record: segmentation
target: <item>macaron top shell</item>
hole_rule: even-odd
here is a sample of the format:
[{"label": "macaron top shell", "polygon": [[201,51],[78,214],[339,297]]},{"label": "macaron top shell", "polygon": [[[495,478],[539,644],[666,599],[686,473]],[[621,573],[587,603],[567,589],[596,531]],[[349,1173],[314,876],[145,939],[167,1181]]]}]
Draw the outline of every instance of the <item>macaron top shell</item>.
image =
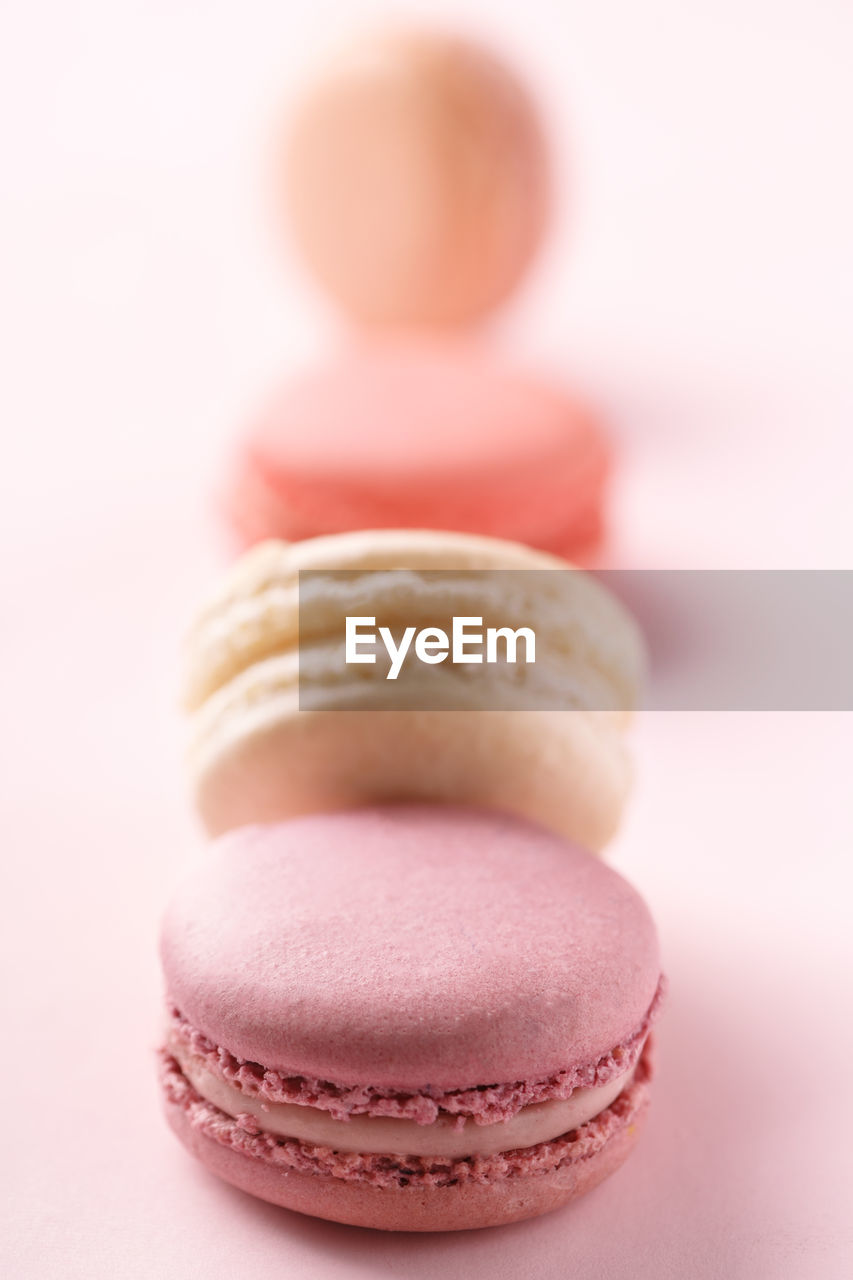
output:
[{"label": "macaron top shell", "polygon": [[462,341],[413,339],[360,344],[327,364],[293,377],[269,401],[242,440],[221,493],[224,516],[242,546],[269,537],[299,539],[363,528],[395,527],[447,529],[515,540],[561,555],[587,554],[600,538],[605,488],[610,469],[610,448],[597,419],[582,402],[549,381],[495,359],[476,344]]},{"label": "macaron top shell", "polygon": [[339,478],[398,475],[403,469],[427,482],[457,476],[473,477],[473,467],[492,477],[510,465],[526,467],[552,459],[579,458],[574,450],[584,439],[589,420],[553,385],[489,355],[478,343],[444,340],[399,340],[361,344],[338,357],[334,365],[309,369],[287,383],[286,394],[292,430],[275,411],[282,402],[273,396],[269,414],[258,421],[255,443],[271,464]]},{"label": "macaron top shell", "polygon": [[[460,603],[451,586],[462,584],[465,614],[490,616],[497,606],[500,624],[535,626],[537,636],[549,636],[557,649],[554,633],[566,633],[568,651],[594,654],[593,664],[612,688],[612,698],[597,702],[596,707],[614,706],[629,714],[637,703],[645,669],[644,647],[639,631],[627,611],[594,577],[555,557],[518,543],[434,530],[364,530],[292,543],[269,541],[255,546],[234,564],[197,615],[185,641],[184,703],[193,712],[236,677],[272,655],[290,656],[296,677],[296,649],[305,659],[312,645],[340,638],[343,610],[377,615],[387,625],[404,627],[418,620],[416,601],[420,596],[433,601],[432,623],[439,617],[428,575],[439,571],[446,576],[446,599]],[[352,604],[362,596],[338,595],[331,579],[314,610],[299,598],[300,573],[339,571],[349,584],[360,585],[366,599],[356,608]],[[525,574],[552,573],[551,591],[540,578],[530,600],[523,588]],[[519,608],[509,587],[510,571],[518,571],[522,602]],[[409,590],[400,592],[399,572],[407,571]],[[505,574],[489,591],[489,571]]]},{"label": "macaron top shell", "polygon": [[412,1090],[462,1088],[534,1078],[596,1061],[633,1035],[649,1011],[661,976],[655,927],[642,900],[622,878],[591,855],[529,824],[493,813],[438,807],[400,806],[303,818],[268,827],[243,828],[215,842],[178,891],[164,919],[161,948],[168,993],[181,1013],[202,1034],[231,1053],[266,1068],[335,1082]]}]

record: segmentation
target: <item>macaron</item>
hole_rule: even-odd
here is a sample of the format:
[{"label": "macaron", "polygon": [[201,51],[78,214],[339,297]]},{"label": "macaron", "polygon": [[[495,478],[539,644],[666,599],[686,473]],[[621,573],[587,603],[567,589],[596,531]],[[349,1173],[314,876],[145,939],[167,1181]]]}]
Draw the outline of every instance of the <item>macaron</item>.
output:
[{"label": "macaron", "polygon": [[239,549],[271,536],[291,540],[367,528],[399,527],[448,529],[516,540],[570,559],[588,561],[601,543],[611,451],[598,419],[581,400],[544,378],[521,371],[474,343],[458,340],[412,339],[357,344],[330,362],[286,381],[236,442],[218,495],[222,519]]},{"label": "macaron", "polygon": [[[617,828],[631,780],[625,735],[642,685],[644,651],[636,625],[614,597],[594,579],[561,560],[514,543],[436,531],[377,530],[288,544],[270,541],[255,548],[236,563],[191,626],[186,642],[184,702],[189,713],[188,769],[194,798],[207,832],[216,835],[238,826],[380,802],[421,799],[492,807],[533,819],[591,850],[600,851]],[[521,674],[504,662],[476,670],[432,665],[399,689],[382,666],[347,666],[343,661],[345,617],[370,617],[396,635],[411,626],[447,624],[452,617],[480,617],[486,625],[532,628],[539,656]]]},{"label": "macaron", "polygon": [[539,117],[525,88],[501,60],[478,44],[438,32],[396,30],[367,36],[342,48],[306,87],[288,118],[277,153],[281,215],[315,279],[354,322],[376,326],[444,326],[470,322],[502,302],[521,278],[541,240],[550,202],[549,164]]},{"label": "macaron", "polygon": [[649,1031],[661,1005],[663,982],[655,929],[648,910],[627,882],[593,856],[526,822],[468,809],[392,806],[241,829],[213,843],[178,890],[164,918],[161,949],[168,1008],[161,1076],[167,1118],[182,1143],[217,1176],[264,1200],[322,1218],[387,1230],[432,1231],[483,1227],[535,1216],[572,1200],[615,1171],[633,1148],[647,1111],[652,1067]]}]

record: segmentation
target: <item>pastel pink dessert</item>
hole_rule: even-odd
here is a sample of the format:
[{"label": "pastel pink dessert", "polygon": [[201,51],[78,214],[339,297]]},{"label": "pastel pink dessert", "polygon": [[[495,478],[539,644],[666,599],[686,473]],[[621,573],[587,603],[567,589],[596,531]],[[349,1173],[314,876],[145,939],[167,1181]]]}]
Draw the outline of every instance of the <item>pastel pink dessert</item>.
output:
[{"label": "pastel pink dessert", "polygon": [[273,826],[243,828],[213,843],[178,892],[165,918],[161,940],[169,1010],[161,1072],[167,1115],[180,1140],[215,1174],[265,1200],[320,1217],[388,1230],[449,1230],[500,1224],[546,1212],[590,1189],[620,1165],[633,1146],[647,1110],[651,1069],[649,1031],[661,1003],[663,985],[654,924],[637,892],[598,859],[533,825],[491,813],[438,807],[402,806],[304,818]]},{"label": "pastel pink dessert", "polygon": [[462,341],[414,339],[360,345],[330,364],[291,380],[275,395],[236,449],[221,497],[223,515],[241,548],[268,538],[294,540],[361,529],[422,528],[481,534],[519,542],[572,559],[587,559],[600,540],[611,452],[597,420],[583,404],[548,382],[505,366],[474,345]]}]

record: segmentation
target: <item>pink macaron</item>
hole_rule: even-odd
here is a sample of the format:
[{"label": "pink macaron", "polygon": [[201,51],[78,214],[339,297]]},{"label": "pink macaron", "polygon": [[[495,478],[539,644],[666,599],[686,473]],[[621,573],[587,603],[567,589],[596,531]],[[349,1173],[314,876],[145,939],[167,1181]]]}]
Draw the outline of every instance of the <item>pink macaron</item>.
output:
[{"label": "pink macaron", "polygon": [[522,543],[572,559],[587,559],[601,538],[610,449],[597,419],[583,403],[549,381],[511,367],[477,345],[462,341],[413,339],[360,344],[332,361],[284,384],[237,444],[221,494],[222,515],[240,548],[270,538],[293,540],[366,528],[424,528],[488,535]]},{"label": "pink macaron", "polygon": [[303,1213],[362,1226],[419,1231],[475,1228],[535,1216],[570,1201],[617,1169],[633,1146],[648,1105],[651,1064],[649,1030],[661,1002],[663,983],[654,924],[640,897],[619,875],[592,856],[535,826],[497,814],[455,808],[394,806],[312,817],[235,831],[209,848],[180,888],[164,919],[161,947],[169,1011],[161,1071],[167,1115],[178,1137],[210,1170],[250,1194]]}]

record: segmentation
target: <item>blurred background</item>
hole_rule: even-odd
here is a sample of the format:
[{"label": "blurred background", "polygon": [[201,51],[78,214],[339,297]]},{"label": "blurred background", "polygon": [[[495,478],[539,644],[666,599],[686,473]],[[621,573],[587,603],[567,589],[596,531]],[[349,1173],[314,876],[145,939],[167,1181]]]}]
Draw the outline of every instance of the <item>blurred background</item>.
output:
[{"label": "blurred background", "polygon": [[639,725],[637,797],[613,860],[646,894],[659,921],[674,993],[663,1032],[657,1107],[645,1146],[623,1172],[566,1216],[455,1240],[404,1241],[305,1222],[249,1202],[194,1170],[159,1122],[151,1056],[159,1002],[155,923],[184,850],[197,838],[180,783],[180,731],[174,709],[179,633],[221,558],[207,503],[227,442],[280,374],[336,342],[339,323],[282,240],[270,194],[269,130],[275,112],[331,38],[386,17],[444,20],[506,52],[540,97],[555,148],[560,204],[549,239],[519,299],[494,321],[496,342],[585,389],[604,410],[622,451],[612,504],[610,562],[621,567],[852,568],[853,90],[849,73],[853,15],[843,0],[647,0],[461,0],[387,6],[281,0],[36,0],[0,8],[0,540],[3,581],[2,860],[8,1049],[40,1070],[14,1074],[15,1113],[3,1118],[15,1159],[3,1170],[7,1275],[34,1276],[342,1275],[838,1277],[849,1274],[850,1028],[838,1015],[850,1002],[850,716],[655,715]]},{"label": "blurred background", "polygon": [[[635,454],[613,507],[632,562],[801,567],[848,563],[847,476],[829,460],[844,447],[850,418],[849,343],[852,310],[849,7],[839,2],[651,3],[444,3],[409,5],[151,2],[36,3],[4,7],[2,21],[2,312],[4,445],[14,527],[42,540],[74,483],[100,472],[85,506],[125,513],[138,500],[146,516],[152,485],[187,502],[203,492],[203,475],[282,369],[324,347],[335,320],[283,244],[270,197],[269,133],[274,111],[329,42],[387,15],[441,20],[484,36],[509,55],[538,93],[552,131],[562,210],[520,300],[498,320],[507,343],[589,386]],[[666,515],[642,502],[642,472],[671,474]],[[701,483],[684,483],[681,462],[702,453]],[[760,466],[749,443],[762,437]]]}]

